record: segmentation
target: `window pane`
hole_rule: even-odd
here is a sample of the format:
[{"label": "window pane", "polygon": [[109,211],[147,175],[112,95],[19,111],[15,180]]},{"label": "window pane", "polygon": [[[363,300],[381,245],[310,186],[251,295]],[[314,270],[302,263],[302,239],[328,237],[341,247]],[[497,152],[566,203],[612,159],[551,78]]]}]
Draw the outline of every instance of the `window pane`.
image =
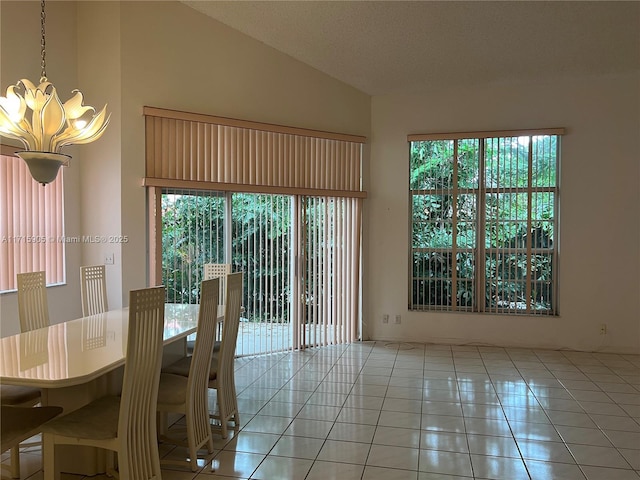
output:
[{"label": "window pane", "polygon": [[415,279],[413,293],[414,295],[413,304],[419,308],[425,308],[429,309],[435,307],[434,309],[444,309],[451,306],[452,290],[452,283],[450,280],[436,279]]},{"label": "window pane", "polygon": [[528,165],[529,137],[506,137],[504,138],[493,138],[485,140],[485,186],[488,188],[526,188],[528,185]]},{"label": "window pane", "polygon": [[486,259],[486,277],[488,292],[488,307],[493,307],[522,310],[527,308],[526,296],[527,264],[527,254],[502,253],[499,251],[493,254],[488,255]]},{"label": "window pane", "polygon": [[456,254],[457,293],[456,294],[457,299],[456,303],[458,307],[467,307],[472,308],[475,304],[475,271],[474,258],[475,256],[473,252],[465,252]]},{"label": "window pane", "polygon": [[486,247],[499,247],[524,248],[526,243],[527,223],[528,211],[527,213],[528,197],[527,193],[512,193],[486,194],[486,226],[485,230],[486,238],[485,243]]},{"label": "window pane", "polygon": [[459,222],[457,224],[457,230],[456,243],[457,247],[462,248],[474,248],[476,243],[476,228],[475,223]]},{"label": "window pane", "polygon": [[452,294],[452,265],[451,261],[452,257],[452,252],[415,252],[413,260],[413,278],[414,289],[413,304],[424,306],[451,306]]},{"label": "window pane", "polygon": [[162,198],[162,263],[163,284],[166,288],[167,301],[173,303],[198,303],[203,266],[207,263],[225,263],[223,246],[224,204],[224,194],[181,190],[164,191]]},{"label": "window pane", "polygon": [[457,234],[456,241],[457,246],[461,248],[475,248],[476,244],[477,218],[477,196],[474,194],[463,194],[458,196],[456,222],[456,230]]},{"label": "window pane", "polygon": [[554,227],[552,221],[538,222],[532,229],[532,243],[531,247],[534,249],[549,249],[553,247],[553,235]]},{"label": "window pane", "polygon": [[479,140],[475,139],[458,140],[458,188],[478,188],[479,166],[478,157],[479,151],[478,153]]},{"label": "window pane", "polygon": [[553,247],[554,231],[554,212],[555,194],[551,192],[546,192],[542,193],[532,193],[532,210],[531,214],[532,218],[532,248],[549,248]]},{"label": "window pane", "polygon": [[553,281],[553,254],[537,255],[532,255],[531,276],[527,275],[527,265],[526,254],[503,254],[497,253],[486,257],[487,307],[496,308],[522,310],[527,309],[527,297],[526,288],[527,280],[531,279],[531,296],[529,297],[530,309],[534,311],[548,310],[552,309]]},{"label": "window pane", "polygon": [[453,172],[453,161],[454,145],[453,141],[446,140],[433,141],[412,142],[410,152],[411,175],[410,186],[411,190],[422,190],[448,188],[452,184]]},{"label": "window pane", "polygon": [[554,136],[534,136],[532,139],[532,181],[533,187],[556,187],[557,143],[558,137]]},{"label": "window pane", "polygon": [[457,206],[457,218],[460,220],[475,221],[477,217],[477,198],[476,194],[462,194],[458,195]]},{"label": "window pane", "polygon": [[519,220],[522,221],[526,220],[528,212],[528,196],[526,192],[520,193],[502,193],[494,195],[495,203],[492,211],[487,210],[487,220],[515,221]]},{"label": "window pane", "polygon": [[532,310],[537,311],[550,311],[553,307],[553,296],[554,292],[553,285],[553,268],[554,270],[553,253],[547,254],[535,254],[532,259],[531,278],[532,282],[531,303]]},{"label": "window pane", "polygon": [[452,215],[453,217],[453,199],[451,195],[413,195],[413,248],[451,248],[453,239]]},{"label": "window pane", "polygon": [[532,287],[531,296],[533,310],[548,310],[552,308],[553,294],[553,254],[549,253],[542,255],[534,255],[531,264],[531,271]]}]

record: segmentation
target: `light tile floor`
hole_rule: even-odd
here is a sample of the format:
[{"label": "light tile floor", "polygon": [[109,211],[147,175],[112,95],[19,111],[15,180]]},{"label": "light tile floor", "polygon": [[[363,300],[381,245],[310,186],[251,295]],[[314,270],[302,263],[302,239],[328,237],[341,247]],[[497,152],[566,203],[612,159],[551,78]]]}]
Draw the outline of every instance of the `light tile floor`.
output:
[{"label": "light tile floor", "polygon": [[[438,480],[492,479],[497,480],[640,480],[640,355],[626,355],[468,346],[454,346],[369,342],[237,359],[236,380],[243,428],[225,440],[216,437],[214,454],[204,452],[196,474],[176,466],[163,469],[163,480],[212,480],[232,477],[245,479]],[[42,479],[40,451],[32,448],[22,452],[23,478]],[[161,445],[161,456],[185,458],[184,448]],[[82,480],[81,476],[63,475],[63,480]],[[177,433],[182,427],[180,419],[171,428]]]}]

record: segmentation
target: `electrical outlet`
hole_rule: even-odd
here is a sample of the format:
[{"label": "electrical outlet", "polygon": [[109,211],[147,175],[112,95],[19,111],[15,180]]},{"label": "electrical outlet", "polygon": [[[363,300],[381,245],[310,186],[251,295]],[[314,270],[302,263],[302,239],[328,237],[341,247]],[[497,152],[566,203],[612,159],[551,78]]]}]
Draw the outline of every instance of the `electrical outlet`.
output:
[{"label": "electrical outlet", "polygon": [[107,265],[114,265],[114,255],[113,253],[109,253],[104,255],[104,264]]},{"label": "electrical outlet", "polygon": [[395,318],[395,324],[401,324],[401,315],[396,315]]},{"label": "electrical outlet", "polygon": [[603,324],[600,325],[600,335],[606,335],[607,333],[607,325],[603,323]]},{"label": "electrical outlet", "polygon": [[385,324],[389,322],[389,315],[387,314],[383,314],[382,318],[382,322],[385,323]]}]

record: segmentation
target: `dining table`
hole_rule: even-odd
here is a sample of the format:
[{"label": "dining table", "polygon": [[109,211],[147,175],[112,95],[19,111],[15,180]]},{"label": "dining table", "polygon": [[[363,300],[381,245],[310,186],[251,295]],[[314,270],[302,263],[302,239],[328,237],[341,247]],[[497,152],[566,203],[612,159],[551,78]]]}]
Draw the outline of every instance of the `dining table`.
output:
[{"label": "dining table", "polygon": [[[0,383],[41,388],[43,405],[59,405],[67,413],[83,406],[101,396],[120,393],[126,355],[129,318],[129,309],[127,307],[60,323],[0,339]],[[170,364],[186,354],[186,337],[196,332],[199,305],[169,304],[165,305],[165,323],[163,335],[163,365]],[[87,475],[93,475],[105,472],[104,455],[91,447],[61,446],[56,449],[56,462],[63,472]],[[224,310],[221,306],[218,313],[219,321],[224,316]]]}]

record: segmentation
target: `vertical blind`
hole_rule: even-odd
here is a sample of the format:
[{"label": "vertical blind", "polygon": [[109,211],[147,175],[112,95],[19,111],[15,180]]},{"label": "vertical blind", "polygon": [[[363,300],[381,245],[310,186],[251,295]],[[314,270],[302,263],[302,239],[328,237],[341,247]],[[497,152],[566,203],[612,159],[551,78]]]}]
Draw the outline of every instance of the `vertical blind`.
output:
[{"label": "vertical blind", "polygon": [[363,137],[278,126],[146,107],[146,172],[145,185],[152,186],[188,188],[184,182],[201,182],[209,185],[204,188],[213,189],[215,184],[223,190],[229,190],[233,185],[243,191],[267,193],[318,194],[318,190],[336,196],[366,196],[361,186],[361,162]]},{"label": "vertical blind", "polygon": [[303,228],[299,240],[298,252],[303,264],[301,270],[301,283],[304,287],[304,293],[300,298],[303,309],[304,327],[300,329],[300,344],[295,347],[337,344],[353,341],[357,336],[357,320],[359,309],[359,299],[360,231],[361,199],[344,198],[304,197],[301,211]]},{"label": "vertical blind", "polygon": [[0,158],[0,266],[0,291],[14,290],[16,286],[16,273],[46,270],[46,284],[63,283],[65,279],[64,258],[63,201],[63,176],[61,172],[54,181],[44,187],[33,180],[24,161],[17,157],[9,154],[4,148]]}]

